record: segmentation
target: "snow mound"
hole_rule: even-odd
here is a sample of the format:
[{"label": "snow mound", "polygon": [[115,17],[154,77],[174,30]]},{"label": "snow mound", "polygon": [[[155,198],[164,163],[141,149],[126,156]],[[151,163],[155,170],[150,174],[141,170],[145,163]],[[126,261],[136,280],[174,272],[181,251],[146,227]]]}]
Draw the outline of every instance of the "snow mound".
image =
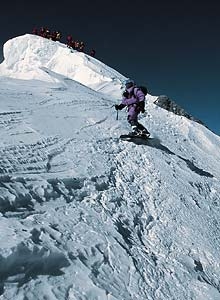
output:
[{"label": "snow mound", "polygon": [[97,91],[110,94],[115,93],[115,96],[119,96],[121,84],[125,77],[113,69],[107,66],[103,63],[92,57],[81,52],[69,49],[66,45],[43,38],[42,37],[28,34],[8,40],[5,44],[3,50],[4,56],[4,60],[0,67],[0,71],[2,75],[18,79],[23,79],[27,80],[34,79],[49,82],[56,82],[55,78],[45,71],[45,68],[79,82]]}]

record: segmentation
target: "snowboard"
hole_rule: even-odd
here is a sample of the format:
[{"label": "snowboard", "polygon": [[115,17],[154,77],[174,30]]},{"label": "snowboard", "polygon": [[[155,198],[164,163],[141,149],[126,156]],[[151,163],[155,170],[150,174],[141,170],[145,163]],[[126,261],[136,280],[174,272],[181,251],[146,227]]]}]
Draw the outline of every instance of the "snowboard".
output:
[{"label": "snowboard", "polygon": [[121,135],[120,138],[120,139],[124,140],[128,140],[137,139],[146,140],[150,139],[150,136],[140,135],[135,135],[123,134],[125,135]]}]

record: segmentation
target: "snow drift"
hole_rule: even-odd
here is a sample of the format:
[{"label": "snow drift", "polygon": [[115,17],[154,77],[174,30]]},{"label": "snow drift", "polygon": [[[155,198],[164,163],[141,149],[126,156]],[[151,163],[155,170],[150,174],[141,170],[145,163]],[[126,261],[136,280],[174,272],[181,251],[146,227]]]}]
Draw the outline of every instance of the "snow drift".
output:
[{"label": "snow drift", "polygon": [[1,74],[9,77],[21,79],[35,79],[50,82],[56,81],[56,78],[50,76],[46,71],[46,69],[56,72],[79,82],[96,90],[113,93],[121,88],[121,82],[126,78],[116,71],[90,56],[75,50],[70,50],[66,45],[33,35],[27,34],[26,35],[17,37],[6,42],[3,49],[4,61],[1,66],[0,71]]},{"label": "snow drift", "polygon": [[[0,83],[0,157],[0,299],[22,299],[117,300],[177,300],[216,300],[220,298],[220,253],[219,249],[220,241],[220,138],[200,124],[155,105],[156,97],[148,95],[146,113],[142,115],[140,120],[153,135],[149,141],[122,142],[117,137],[128,130],[125,111],[120,112],[118,122],[112,106],[115,102],[114,97],[120,90],[120,83],[124,77],[105,65],[81,53],[72,53],[64,45],[34,36],[27,35],[8,41],[4,47],[5,60],[0,67],[1,72]],[[77,64],[76,69],[72,68],[71,64]],[[117,92],[112,94],[113,87]]]}]

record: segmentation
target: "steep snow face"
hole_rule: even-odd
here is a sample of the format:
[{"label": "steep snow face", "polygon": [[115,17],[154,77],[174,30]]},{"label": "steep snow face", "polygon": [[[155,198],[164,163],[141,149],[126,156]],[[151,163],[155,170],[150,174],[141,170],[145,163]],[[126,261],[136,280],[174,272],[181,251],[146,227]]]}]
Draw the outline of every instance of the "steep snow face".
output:
[{"label": "steep snow face", "polygon": [[105,93],[109,93],[118,97],[120,93],[121,82],[126,78],[116,71],[97,60],[83,53],[74,50],[70,50],[66,45],[33,35],[27,34],[26,35],[14,38],[5,43],[3,51],[4,55],[4,60],[0,67],[0,71],[1,75],[8,76],[19,79],[35,79],[50,82],[56,81],[56,78],[52,77],[47,73],[47,69],[63,75],[101,92]]},{"label": "steep snow face", "polygon": [[[140,122],[148,128],[153,137],[147,141],[123,142],[117,137],[129,130],[125,111],[118,112],[120,120],[116,121],[116,113],[111,106],[115,103],[111,96],[104,95],[47,68],[48,81],[29,80],[1,77],[0,82],[0,249],[0,299],[39,300],[49,299],[70,300],[171,300],[219,300],[220,296],[220,250],[220,138],[201,125],[153,104],[158,97],[148,96],[146,111],[140,118]],[[17,72],[12,77],[19,76]]]}]

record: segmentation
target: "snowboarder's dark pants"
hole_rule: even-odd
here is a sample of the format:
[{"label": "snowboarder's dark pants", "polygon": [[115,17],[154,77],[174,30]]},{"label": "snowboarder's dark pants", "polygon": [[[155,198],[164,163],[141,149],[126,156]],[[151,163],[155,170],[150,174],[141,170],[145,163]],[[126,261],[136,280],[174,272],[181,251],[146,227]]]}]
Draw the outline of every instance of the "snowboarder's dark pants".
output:
[{"label": "snowboarder's dark pants", "polygon": [[128,121],[132,127],[136,127],[138,131],[144,131],[145,133],[149,133],[147,129],[141,124],[136,120],[135,120],[128,115]]}]

